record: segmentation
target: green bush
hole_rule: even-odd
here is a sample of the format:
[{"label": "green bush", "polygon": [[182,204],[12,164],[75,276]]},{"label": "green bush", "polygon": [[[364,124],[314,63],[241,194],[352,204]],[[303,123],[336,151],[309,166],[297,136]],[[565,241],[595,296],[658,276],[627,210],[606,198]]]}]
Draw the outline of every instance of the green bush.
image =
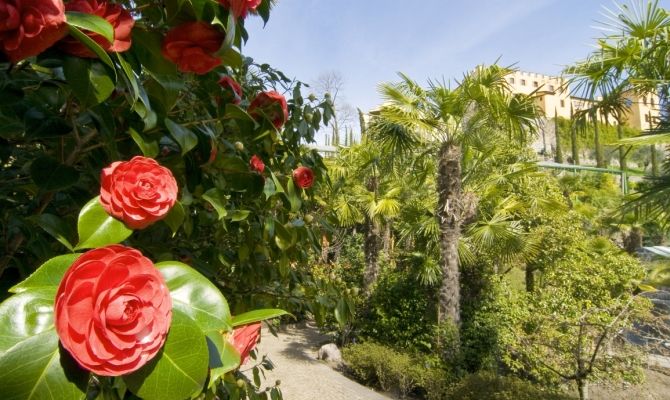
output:
[{"label": "green bush", "polygon": [[480,372],[480,373],[469,375],[461,380],[448,391],[446,398],[457,400],[539,400],[571,400],[573,397],[563,394],[545,391],[528,382],[515,377],[505,376],[498,376],[492,373]]},{"label": "green bush", "polygon": [[365,384],[378,387],[385,391],[397,391],[402,398],[411,393],[423,395],[429,399],[437,399],[442,398],[449,383],[450,373],[442,369],[426,357],[413,355],[395,350],[380,344],[368,342],[348,346],[343,349],[343,357],[351,374]]},{"label": "green bush", "polygon": [[359,318],[360,336],[370,338],[380,343],[396,348],[408,349],[414,351],[428,352],[433,351],[434,324],[433,311],[431,304],[431,299],[433,295],[429,289],[420,286],[412,274],[400,269],[383,271],[367,304],[367,308]]}]

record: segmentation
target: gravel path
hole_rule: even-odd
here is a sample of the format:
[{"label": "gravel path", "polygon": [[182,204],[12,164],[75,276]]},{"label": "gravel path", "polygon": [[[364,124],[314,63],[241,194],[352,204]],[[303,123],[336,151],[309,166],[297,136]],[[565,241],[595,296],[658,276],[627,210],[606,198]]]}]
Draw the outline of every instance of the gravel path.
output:
[{"label": "gravel path", "polygon": [[281,389],[285,400],[389,400],[390,398],[378,393],[347,378],[333,369],[326,363],[316,359],[318,346],[329,339],[325,336],[321,335],[315,327],[305,323],[294,326],[283,326],[280,331],[278,337],[274,337],[264,325],[262,332],[261,341],[258,347],[258,354],[259,358],[266,354],[275,365],[275,369],[267,373],[264,381],[266,385],[273,385],[276,380],[281,380]]}]

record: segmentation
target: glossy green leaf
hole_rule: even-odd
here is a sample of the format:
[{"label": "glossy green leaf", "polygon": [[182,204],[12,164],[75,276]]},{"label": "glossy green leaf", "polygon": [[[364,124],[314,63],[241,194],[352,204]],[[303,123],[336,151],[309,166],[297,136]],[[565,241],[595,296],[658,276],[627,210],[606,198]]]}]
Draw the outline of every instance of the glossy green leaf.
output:
[{"label": "glossy green leaf", "polygon": [[23,292],[12,296],[0,304],[0,354],[4,353],[17,344],[35,335],[48,330],[53,329],[53,307],[56,290],[58,288],[54,287],[50,289],[37,289]]},{"label": "glossy green leaf", "polygon": [[287,185],[287,193],[290,205],[291,212],[297,212],[301,209],[302,202],[300,198],[299,193],[296,189],[295,185],[292,179],[289,179]]},{"label": "glossy green leaf", "polygon": [[182,155],[183,155],[190,151],[197,145],[198,141],[197,135],[188,129],[178,124],[171,120],[166,118],[165,121],[165,125],[171,135],[180,146]]},{"label": "glossy green leaf", "polygon": [[295,243],[297,239],[297,233],[292,229],[286,226],[279,223],[275,223],[275,242],[280,250],[286,250],[292,247]]},{"label": "glossy green leaf", "polygon": [[218,288],[206,278],[190,266],[176,261],[168,261],[155,264],[163,276],[169,289],[173,303],[173,308],[180,311],[196,321],[197,325],[204,331],[229,331],[232,327],[232,319],[227,301]]},{"label": "glossy green leaf", "polygon": [[112,42],[114,41],[114,29],[110,23],[105,19],[93,14],[70,11],[66,11],[66,18],[68,25],[94,32],[104,37],[107,41]]},{"label": "glossy green leaf", "polygon": [[238,222],[247,219],[250,214],[250,210],[234,210],[230,215],[232,222]]},{"label": "glossy green leaf", "polygon": [[137,26],[132,31],[133,44],[131,50],[143,67],[155,74],[170,76],[175,76],[177,73],[176,65],[165,58],[161,53],[162,35],[158,32],[145,30]]},{"label": "glossy green leaf", "polygon": [[78,28],[74,26],[70,25],[69,28],[69,34],[74,37],[78,40],[97,55],[103,63],[105,63],[114,73],[114,79],[116,79],[115,70],[114,64],[109,56],[101,46]]},{"label": "glossy green leaf", "polygon": [[159,151],[159,146],[158,141],[149,139],[144,135],[138,132],[132,128],[129,128],[129,132],[133,140],[138,146],[142,152],[144,156],[154,158],[158,155]]},{"label": "glossy green leaf", "polygon": [[238,120],[255,125],[256,125],[256,121],[242,108],[234,104],[226,104],[224,119],[233,119]]},{"label": "glossy green leaf", "polygon": [[131,392],[145,400],[180,400],[187,399],[201,392],[204,386],[208,373],[208,350],[205,335],[201,329],[187,316],[178,309],[173,309],[172,320],[169,333],[163,348],[155,358],[137,371],[123,377],[128,388]]},{"label": "glossy green leaf", "polygon": [[280,309],[258,309],[234,316],[232,320],[232,323],[234,327],[253,323],[261,321],[278,317],[284,315],[288,315],[288,312]]},{"label": "glossy green leaf", "polygon": [[79,216],[78,225],[79,243],[76,247],[76,249],[94,248],[119,243],[126,239],[131,235],[133,231],[127,227],[120,221],[107,214],[99,201],[99,197],[95,197],[84,206],[80,212]]},{"label": "glossy green leaf", "polygon": [[224,197],[221,193],[217,188],[212,188],[203,194],[202,198],[209,202],[217,212],[219,220],[220,220],[227,216],[227,211],[225,207],[226,201]]},{"label": "glossy green leaf", "polygon": [[185,218],[185,212],[184,208],[180,202],[176,202],[172,209],[171,209],[167,215],[163,220],[170,228],[174,236],[183,223]]},{"label": "glossy green leaf", "polygon": [[78,400],[84,398],[88,377],[88,373],[79,368],[66,351],[59,348],[58,337],[55,330],[48,330],[29,338],[19,343],[0,356],[0,391],[3,400]]},{"label": "glossy green leaf", "polygon": [[216,380],[221,377],[226,373],[235,369],[240,365],[241,357],[235,347],[226,340],[226,335],[216,331],[211,331],[207,333],[207,342],[209,354],[210,379],[209,386],[211,388],[216,384]]},{"label": "glossy green leaf", "polygon": [[48,289],[55,292],[60,283],[62,278],[67,270],[81,254],[75,253],[73,254],[67,254],[55,257],[45,262],[34,272],[27,278],[10,289],[10,292],[19,293],[29,290],[40,289]]},{"label": "glossy green leaf", "polygon": [[47,156],[38,158],[32,162],[30,170],[31,177],[35,183],[44,190],[48,191],[52,191],[64,189],[77,183],[79,176],[79,172],[73,167],[62,164]]},{"label": "glossy green leaf", "polygon": [[86,107],[90,107],[98,104],[104,101],[111,95],[115,88],[115,79],[109,73],[106,67],[98,61],[75,57],[66,57],[63,63],[63,71],[66,79],[75,95],[82,105]]},{"label": "glossy green leaf", "polygon": [[44,213],[37,216],[34,219],[39,226],[52,236],[59,242],[64,245],[70,251],[74,250],[69,238],[74,235],[69,226],[58,217],[51,214]]}]

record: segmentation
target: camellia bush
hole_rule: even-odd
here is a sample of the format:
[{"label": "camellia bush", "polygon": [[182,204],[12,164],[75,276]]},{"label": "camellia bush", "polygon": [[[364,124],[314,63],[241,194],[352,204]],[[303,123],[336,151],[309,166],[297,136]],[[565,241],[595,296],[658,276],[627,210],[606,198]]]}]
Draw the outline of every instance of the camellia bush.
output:
[{"label": "camellia bush", "polygon": [[333,301],[320,296],[324,284],[313,277],[306,263],[311,251],[319,251],[323,221],[308,213],[313,203],[312,187],[325,177],[320,155],[302,147],[333,114],[330,102],[301,94],[305,85],[241,54],[246,39],[245,18],[269,19],[272,0],[71,0],[0,0],[0,238],[4,246],[0,262],[3,301],[0,305],[0,391],[2,399],[95,399],[281,398],[278,386],[261,387],[259,366],[272,366],[264,359],[251,366],[252,380],[240,372],[260,337],[261,321],[291,313],[320,312]]}]

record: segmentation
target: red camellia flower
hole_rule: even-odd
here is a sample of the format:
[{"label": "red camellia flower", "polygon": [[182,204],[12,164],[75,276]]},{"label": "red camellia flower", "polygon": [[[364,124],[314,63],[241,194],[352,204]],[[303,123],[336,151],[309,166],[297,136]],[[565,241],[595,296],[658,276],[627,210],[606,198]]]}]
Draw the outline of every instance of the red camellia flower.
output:
[{"label": "red camellia flower", "polygon": [[258,155],[253,155],[250,160],[250,168],[255,171],[262,174],[264,171],[265,165],[262,160],[262,159],[257,156]]},{"label": "red camellia flower", "polygon": [[0,0],[0,50],[6,54],[10,61],[17,62],[26,58],[37,55],[44,51],[66,35],[68,28],[65,22],[65,8],[62,0]]},{"label": "red camellia flower", "polygon": [[261,114],[267,117],[277,129],[280,129],[288,119],[288,109],[286,100],[283,95],[275,91],[271,91],[267,92],[261,92],[251,102],[248,109],[249,114],[256,119],[260,118]]},{"label": "red camellia flower", "polygon": [[[93,32],[86,31],[86,34],[108,52],[123,52],[128,50],[131,45],[131,32],[135,21],[129,12],[117,4],[112,4],[102,0],[74,0],[66,3],[66,10],[95,15],[106,19],[112,26],[114,30],[114,41],[111,43],[101,35]],[[72,37],[67,37],[61,42],[61,47],[65,52],[75,56],[93,58],[98,57],[93,52],[76,39]]]},{"label": "red camellia flower", "polygon": [[314,178],[314,174],[312,170],[307,167],[302,166],[295,169],[292,174],[293,180],[298,187],[304,189],[310,188],[312,186]]},{"label": "red camellia flower", "polygon": [[221,64],[221,59],[213,55],[220,49],[225,36],[210,24],[200,21],[198,22],[188,22],[171,29],[167,34],[163,42],[162,49],[163,56],[176,64],[179,70],[183,72],[192,72],[198,74],[205,74]]},{"label": "red camellia flower", "polygon": [[255,11],[257,7],[261,4],[261,0],[219,0],[219,3],[227,9],[229,9],[237,19],[244,19],[247,15],[249,11]]},{"label": "red camellia flower", "polygon": [[248,358],[250,353],[255,347],[260,337],[261,329],[261,322],[235,328],[229,340],[231,343],[241,355],[241,361],[240,365],[244,364]]},{"label": "red camellia flower", "polygon": [[223,89],[226,95],[221,99],[225,102],[229,102],[233,104],[239,104],[241,101],[243,92],[241,86],[232,78],[228,76],[223,76],[218,82]]},{"label": "red camellia flower", "polygon": [[129,227],[133,229],[141,229],[165,217],[176,201],[178,193],[177,182],[169,169],[161,166],[153,159],[140,156],[136,156],[128,162],[114,162],[108,167],[103,169],[101,175],[100,201],[105,210],[114,217],[121,220]]},{"label": "red camellia flower", "polygon": [[55,303],[55,326],[62,344],[81,366],[99,375],[108,376],[119,376],[135,371],[144,365],[156,355],[164,344],[171,321],[172,300],[164,279],[151,261],[135,249],[119,245],[91,250],[80,256],[66,272],[58,288]]}]

